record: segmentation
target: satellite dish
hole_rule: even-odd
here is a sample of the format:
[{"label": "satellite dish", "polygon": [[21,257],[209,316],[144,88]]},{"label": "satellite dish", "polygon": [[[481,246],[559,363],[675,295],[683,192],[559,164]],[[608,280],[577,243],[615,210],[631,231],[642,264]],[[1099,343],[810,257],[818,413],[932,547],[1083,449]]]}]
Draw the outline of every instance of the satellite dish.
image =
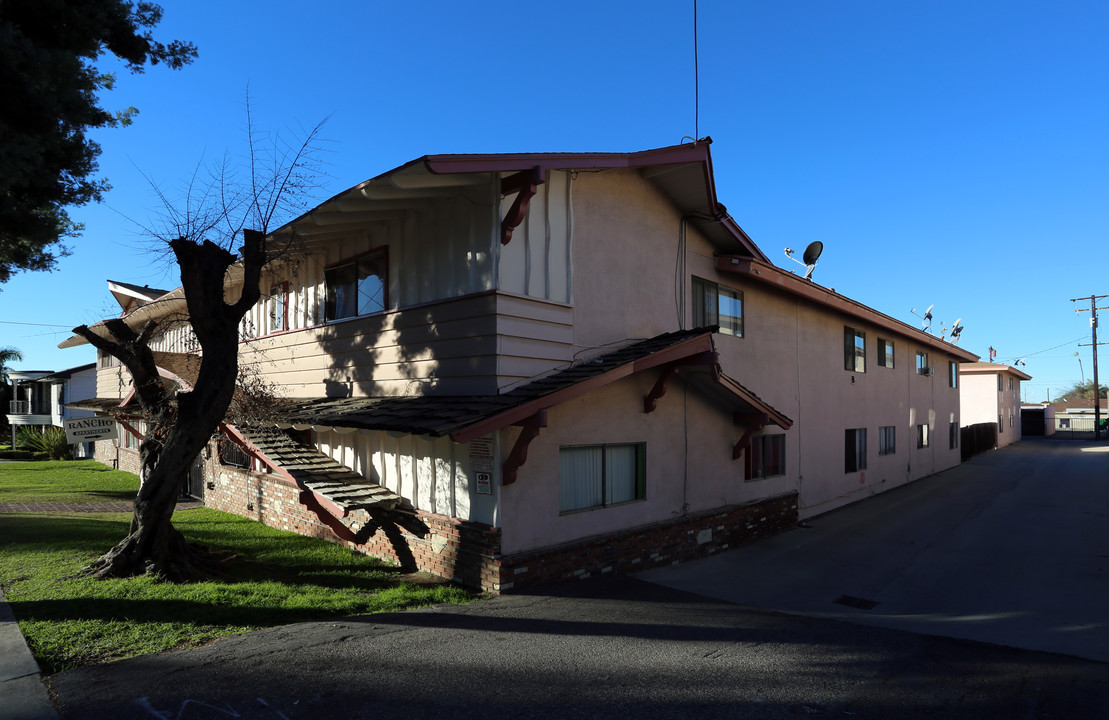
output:
[{"label": "satellite dish", "polygon": [[962,318],[958,318],[955,322],[951,332],[951,337],[950,341],[954,344],[957,342],[964,328],[961,324]]},{"label": "satellite dish", "polygon": [[934,307],[934,303],[925,310],[924,315],[918,314],[915,308],[911,308],[911,312],[922,319],[922,328],[925,332],[930,331],[931,323],[933,318],[932,313]]},{"label": "satellite dish", "polygon": [[814,241],[808,245],[803,255],[803,262],[807,265],[815,265],[817,262],[823,250],[823,244],[819,241]]},{"label": "satellite dish", "polygon": [[803,262],[793,258],[794,250],[786,246],[785,251],[786,256],[793,261],[806,266],[806,272],[803,278],[811,280],[811,276],[818,260],[823,250],[823,244],[819,241],[814,241],[807,246],[803,254]]}]

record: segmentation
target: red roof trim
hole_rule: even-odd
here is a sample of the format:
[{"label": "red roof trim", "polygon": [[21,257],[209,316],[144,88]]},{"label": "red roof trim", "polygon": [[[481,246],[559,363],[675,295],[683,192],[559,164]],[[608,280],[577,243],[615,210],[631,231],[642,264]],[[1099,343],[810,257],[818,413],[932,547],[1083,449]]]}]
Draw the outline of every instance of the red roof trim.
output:
[{"label": "red roof trim", "polygon": [[803,298],[816,304],[856,318],[912,339],[922,345],[945,352],[964,362],[978,361],[979,356],[917,329],[847,297],[760,260],[738,256],[721,256],[716,259],[716,269],[720,272],[739,275]]}]

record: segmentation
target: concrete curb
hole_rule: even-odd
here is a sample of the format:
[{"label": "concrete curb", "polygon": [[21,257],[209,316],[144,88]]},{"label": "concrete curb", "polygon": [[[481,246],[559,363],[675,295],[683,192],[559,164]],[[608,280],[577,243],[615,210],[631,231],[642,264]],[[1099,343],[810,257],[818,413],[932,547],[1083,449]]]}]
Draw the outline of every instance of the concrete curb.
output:
[{"label": "concrete curb", "polygon": [[0,697],[4,698],[0,706],[0,720],[59,720],[59,714],[54,707],[42,682],[40,669],[29,649],[3,593],[0,588]]}]

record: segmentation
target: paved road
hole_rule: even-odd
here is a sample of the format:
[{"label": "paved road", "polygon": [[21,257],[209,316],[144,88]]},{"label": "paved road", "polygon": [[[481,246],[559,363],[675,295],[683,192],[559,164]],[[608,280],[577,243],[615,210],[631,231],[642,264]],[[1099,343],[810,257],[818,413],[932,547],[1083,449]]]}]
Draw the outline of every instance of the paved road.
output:
[{"label": "paved road", "polygon": [[[948,471],[812,520],[810,529],[795,530],[743,549],[683,565],[643,572],[641,579],[745,605],[912,631],[1062,653],[1109,663],[1109,446],[1083,442],[1029,440],[981,456]],[[841,605],[836,600],[876,602],[872,609]]]},{"label": "paved road", "polygon": [[172,719],[321,720],[456,718],[727,718],[731,719],[832,718],[1102,719],[1109,704],[1109,676],[1103,664],[961,641],[752,610],[624,577],[577,584],[556,594],[504,597],[471,605],[296,625],[224,640],[205,648],[142,658],[62,673],[51,679],[66,720]]}]

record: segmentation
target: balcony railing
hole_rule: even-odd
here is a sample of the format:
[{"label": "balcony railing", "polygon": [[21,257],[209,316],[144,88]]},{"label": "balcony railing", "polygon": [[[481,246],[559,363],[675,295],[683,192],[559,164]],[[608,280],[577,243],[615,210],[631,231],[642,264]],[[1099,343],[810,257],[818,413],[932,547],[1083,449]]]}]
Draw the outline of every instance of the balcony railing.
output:
[{"label": "balcony railing", "polygon": [[25,401],[10,401],[9,406],[9,414],[14,415],[51,415],[50,409],[42,404]]}]

